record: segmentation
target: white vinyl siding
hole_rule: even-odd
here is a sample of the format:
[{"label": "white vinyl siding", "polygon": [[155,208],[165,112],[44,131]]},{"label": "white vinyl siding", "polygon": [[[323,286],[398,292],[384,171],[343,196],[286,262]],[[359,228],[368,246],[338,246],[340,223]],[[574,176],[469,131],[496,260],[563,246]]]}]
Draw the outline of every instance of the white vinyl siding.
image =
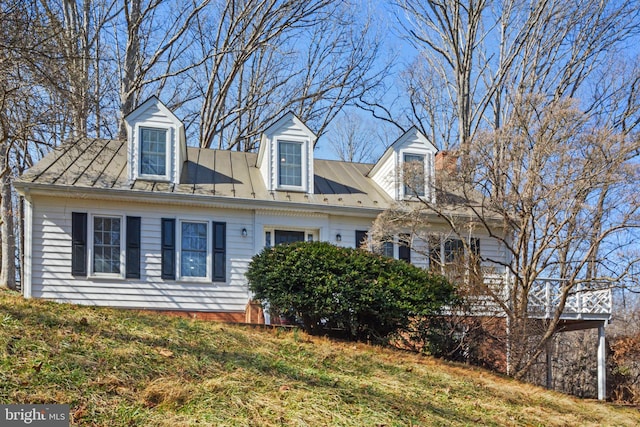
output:
[{"label": "white vinyl siding", "polygon": [[[244,310],[249,298],[245,274],[253,253],[253,216],[250,211],[223,209],[188,208],[188,212],[194,219],[187,218],[185,208],[179,206],[110,202],[109,211],[102,213],[94,211],[94,215],[123,217],[127,215],[141,217],[141,244],[140,279],[126,279],[121,275],[91,275],[87,277],[74,277],[71,273],[71,213],[75,211],[89,211],[101,202],[94,200],[66,200],[63,207],[56,198],[38,198],[34,202],[32,231],[33,235],[31,290],[33,297],[73,303],[128,308],[229,312],[240,312]],[[227,230],[226,278],[224,282],[213,282],[195,278],[184,277],[180,280],[162,280],[161,275],[161,218],[169,216],[195,222],[205,218],[208,223],[207,238],[211,238],[211,221],[225,221]],[[248,237],[242,239],[240,231],[245,227],[248,231]],[[211,263],[207,263],[207,269],[211,270]]]},{"label": "white vinyl siding", "polygon": [[[32,195],[31,225],[26,231],[32,235],[29,263],[25,262],[25,284],[30,284],[31,297],[81,304],[145,309],[229,312],[243,312],[250,296],[245,275],[252,256],[264,248],[266,230],[299,230],[317,236],[317,240],[333,242],[343,246],[355,247],[355,230],[368,230],[374,218],[373,214],[368,217],[344,216],[297,211],[270,210],[188,206],[163,202],[145,203],[132,201],[107,203],[98,199],[64,199]],[[71,269],[71,212],[89,212],[89,225],[95,216],[120,218],[124,227],[126,215],[140,217],[140,278],[126,279],[120,275],[73,277]],[[180,280],[162,280],[161,231],[162,218],[176,218],[176,235],[182,222],[207,222],[207,240],[212,238],[211,229],[216,222],[226,222],[225,281],[206,281],[199,278],[184,277]],[[503,261],[506,253],[495,240],[481,235],[480,248],[484,256]],[[411,261],[416,264],[419,256],[412,251]],[[342,234],[341,242],[335,242],[336,234]],[[425,244],[414,239],[414,246]],[[242,229],[247,229],[247,236],[242,235]],[[96,206],[103,206],[104,210],[97,211]],[[211,251],[212,244],[207,243],[207,250]],[[484,266],[496,265],[485,261]],[[211,262],[206,266],[211,271]]]},{"label": "white vinyl siding", "polygon": [[376,174],[372,176],[373,181],[385,191],[389,196],[395,200],[399,197],[397,185],[397,174],[396,167],[397,157],[394,152],[393,155],[387,157],[383,163],[379,165]]}]

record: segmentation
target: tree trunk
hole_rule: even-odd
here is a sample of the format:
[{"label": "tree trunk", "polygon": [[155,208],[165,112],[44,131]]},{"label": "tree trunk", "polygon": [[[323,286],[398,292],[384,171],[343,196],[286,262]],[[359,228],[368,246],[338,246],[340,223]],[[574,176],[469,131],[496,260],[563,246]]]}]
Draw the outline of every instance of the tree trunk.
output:
[{"label": "tree trunk", "polygon": [[0,179],[0,219],[2,223],[0,226],[0,232],[2,236],[1,249],[2,257],[0,267],[0,286],[16,290],[15,271],[15,241],[11,184],[11,176],[9,168],[7,167],[9,147],[5,142],[0,149],[0,169],[2,172]]},{"label": "tree trunk", "polygon": [[119,127],[119,137],[123,139],[126,138],[126,129],[124,123],[124,118],[134,109],[137,96],[139,89],[134,89],[136,86],[136,78],[138,74],[139,65],[141,61],[140,33],[141,15],[141,0],[124,1],[124,6],[127,25],[127,44],[126,48],[123,75],[120,92],[121,112]]}]

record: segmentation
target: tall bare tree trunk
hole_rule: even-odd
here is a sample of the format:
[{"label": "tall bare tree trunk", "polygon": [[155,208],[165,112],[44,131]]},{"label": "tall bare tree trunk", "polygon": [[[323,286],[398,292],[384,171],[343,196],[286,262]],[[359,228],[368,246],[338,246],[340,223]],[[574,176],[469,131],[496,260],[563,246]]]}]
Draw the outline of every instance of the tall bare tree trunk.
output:
[{"label": "tall bare tree trunk", "polygon": [[0,267],[0,286],[12,289],[16,289],[15,271],[15,241],[11,184],[11,176],[8,164],[9,144],[5,141],[0,147],[0,168],[2,175],[0,178],[0,219],[2,222],[0,226],[0,232],[2,237],[1,246],[1,251],[2,257]]},{"label": "tall bare tree trunk", "polygon": [[140,41],[141,9],[141,0],[128,0],[124,2],[125,15],[127,26],[127,43],[125,53],[123,76],[120,93],[121,110],[121,114],[119,126],[119,138],[126,138],[126,129],[124,125],[124,117],[134,109],[137,94],[140,90],[134,90],[136,87],[135,81],[138,74],[139,65],[141,60]]}]

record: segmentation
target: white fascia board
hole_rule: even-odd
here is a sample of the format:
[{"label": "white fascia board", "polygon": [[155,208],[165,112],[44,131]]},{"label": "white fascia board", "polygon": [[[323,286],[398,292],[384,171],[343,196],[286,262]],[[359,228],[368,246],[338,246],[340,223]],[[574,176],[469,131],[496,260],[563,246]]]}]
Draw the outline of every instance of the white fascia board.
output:
[{"label": "white fascia board", "polygon": [[25,183],[16,188],[20,194],[27,193],[33,196],[56,196],[74,199],[111,200],[146,203],[204,207],[254,209],[269,209],[285,211],[301,211],[329,213],[339,212],[348,216],[374,217],[383,212],[385,208],[371,208],[342,206],[268,200],[262,200],[239,198],[232,198],[225,196],[173,193],[156,193],[136,190],[122,189],[88,188],[69,186],[53,186],[49,184],[41,184]]}]

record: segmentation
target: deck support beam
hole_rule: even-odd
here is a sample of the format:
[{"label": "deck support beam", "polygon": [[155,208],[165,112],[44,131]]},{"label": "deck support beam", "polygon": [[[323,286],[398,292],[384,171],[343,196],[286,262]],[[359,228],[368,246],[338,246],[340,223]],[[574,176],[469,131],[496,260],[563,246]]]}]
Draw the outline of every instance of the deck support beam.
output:
[{"label": "deck support beam", "polygon": [[551,337],[546,344],[546,363],[547,367],[546,378],[546,389],[553,389],[553,381],[552,364],[553,342]]},{"label": "deck support beam", "polygon": [[598,327],[598,336],[597,359],[597,366],[598,388],[598,400],[606,400],[606,352],[605,331],[605,327],[606,321],[603,321]]}]

